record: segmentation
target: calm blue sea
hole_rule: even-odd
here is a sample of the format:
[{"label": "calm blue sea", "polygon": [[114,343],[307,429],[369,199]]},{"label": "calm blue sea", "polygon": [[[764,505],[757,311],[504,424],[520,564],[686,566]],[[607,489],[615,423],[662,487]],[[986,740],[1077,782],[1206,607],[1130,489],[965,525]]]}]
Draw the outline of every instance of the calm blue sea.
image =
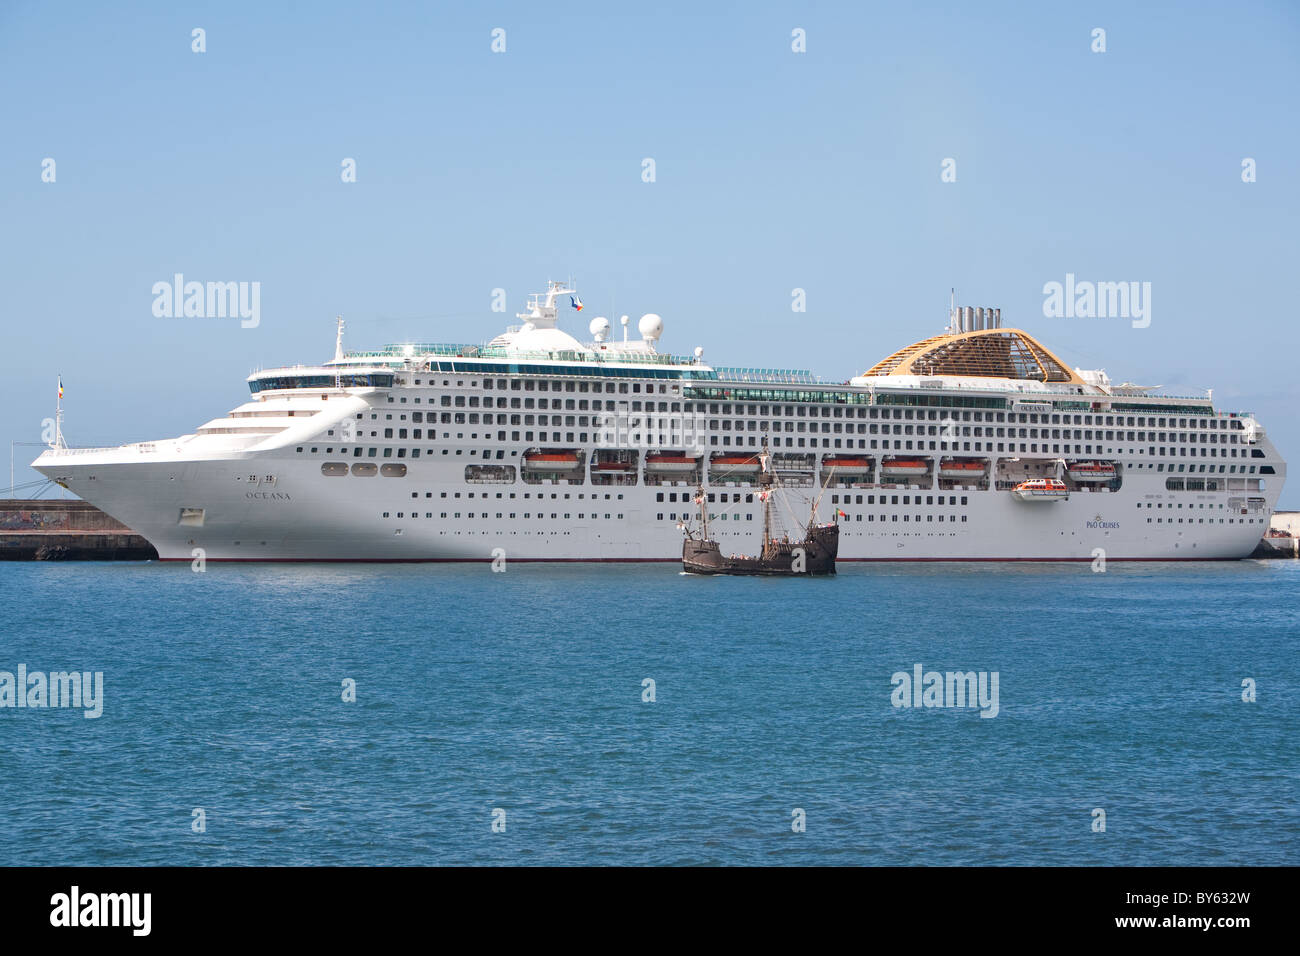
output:
[{"label": "calm blue sea", "polygon": [[[0,709],[0,864],[1300,864],[1300,561],[1205,564],[1050,565],[850,565],[828,580],[697,579],[671,566],[445,566],[260,566],[64,563],[0,564],[0,669],[103,671],[104,715],[91,721],[75,710]],[[891,676],[922,669],[999,673],[999,714],[989,720],[970,708],[894,708]],[[343,680],[355,680],[356,702],[343,702]],[[1106,832],[1093,832],[1095,807],[1105,810]],[[1241,700],[1246,678],[1256,682],[1256,702]],[[192,830],[195,808],[203,808],[206,832]],[[505,810],[505,832],[493,832],[495,809]],[[654,680],[655,702],[643,702],[644,679]],[[804,810],[806,832],[793,832],[796,807]]]}]

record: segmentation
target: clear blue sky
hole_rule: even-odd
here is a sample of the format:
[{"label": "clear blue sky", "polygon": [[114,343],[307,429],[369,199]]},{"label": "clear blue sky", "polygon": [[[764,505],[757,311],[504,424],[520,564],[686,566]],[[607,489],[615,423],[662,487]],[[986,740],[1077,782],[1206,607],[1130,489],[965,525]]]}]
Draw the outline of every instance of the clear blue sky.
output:
[{"label": "clear blue sky", "polygon": [[[3,263],[3,440],[36,441],[63,374],[68,442],[101,445],[187,433],[245,400],[251,368],[329,358],[335,314],[345,315],[352,348],[402,340],[483,342],[507,322],[490,308],[491,289],[505,287],[511,314],[550,277],[576,276],[590,315],[659,312],[666,322],[662,348],[684,354],[699,344],[716,364],[804,367],[840,381],[944,324],[951,285],[965,304],[1001,306],[1005,324],[1028,328],[1076,366],[1106,368],[1114,380],[1213,389],[1223,407],[1254,411],[1289,458],[1300,463],[1295,357],[1300,340],[1300,5],[1279,3],[646,3],[615,12],[610,4],[32,4],[0,4],[0,259]],[[179,271],[192,279],[260,281],[261,327],[242,330],[234,320],[154,318],[151,286]],[[1139,330],[1123,319],[1044,319],[1042,286],[1070,272],[1083,279],[1152,282],[1152,325]],[[807,313],[790,312],[792,288],[806,289]],[[191,53],[192,28],[206,29],[207,53]],[[1242,158],[1256,159],[1258,182],[1241,182]],[[944,158],[957,160],[957,183],[939,181]],[[357,183],[340,181],[343,158],[357,160]],[[1093,27],[1106,29],[1107,53],[1091,52]],[[791,53],[793,28],[807,31],[807,53]],[[1300,507],[1300,477],[1283,496],[1283,507]],[[641,182],[642,158],[655,158],[657,182]],[[506,53],[489,50],[494,27],[506,29]],[[56,159],[57,182],[41,182],[43,158]]]}]

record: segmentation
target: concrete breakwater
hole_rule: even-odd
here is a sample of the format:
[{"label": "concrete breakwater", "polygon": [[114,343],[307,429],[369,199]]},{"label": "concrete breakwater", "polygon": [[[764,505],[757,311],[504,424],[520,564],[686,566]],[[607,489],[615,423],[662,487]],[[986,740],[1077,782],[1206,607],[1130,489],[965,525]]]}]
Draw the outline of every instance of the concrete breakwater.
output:
[{"label": "concrete breakwater", "polygon": [[1252,554],[1251,558],[1300,558],[1300,538],[1292,537],[1275,537],[1265,536]]},{"label": "concrete breakwater", "polygon": [[157,560],[157,552],[147,540],[108,515],[86,502],[74,499],[28,500],[21,499],[0,499],[0,560]]}]

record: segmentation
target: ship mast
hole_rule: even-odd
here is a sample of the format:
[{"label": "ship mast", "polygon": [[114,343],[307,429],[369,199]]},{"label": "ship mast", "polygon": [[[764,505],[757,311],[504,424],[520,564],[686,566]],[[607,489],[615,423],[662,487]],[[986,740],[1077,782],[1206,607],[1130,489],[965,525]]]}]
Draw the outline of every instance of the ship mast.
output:
[{"label": "ship mast", "polygon": [[336,366],[335,387],[341,390],[342,386],[342,365],[345,355],[343,347],[343,339],[345,322],[341,316],[336,316],[337,323],[336,346],[334,360]]},{"label": "ship mast", "polygon": [[63,388],[61,381],[61,376],[58,377],[54,441],[52,447],[59,449],[65,448],[62,432],[63,414],[62,404]]},{"label": "ship mast", "polygon": [[771,505],[773,478],[771,467],[771,457],[765,437],[760,457],[761,468],[759,483],[761,489],[760,496],[763,503],[763,513],[764,523],[762,548],[760,553],[763,558],[768,557],[772,544],[771,515]]},{"label": "ship mast", "polygon": [[823,482],[820,490],[813,502],[809,522],[810,528],[817,524],[818,512],[820,505],[826,489],[833,483],[835,470],[838,466],[832,465]]},{"label": "ship mast", "polygon": [[700,509],[701,539],[705,541],[709,541],[707,501],[704,490],[703,485],[701,484],[697,486],[696,501]]}]

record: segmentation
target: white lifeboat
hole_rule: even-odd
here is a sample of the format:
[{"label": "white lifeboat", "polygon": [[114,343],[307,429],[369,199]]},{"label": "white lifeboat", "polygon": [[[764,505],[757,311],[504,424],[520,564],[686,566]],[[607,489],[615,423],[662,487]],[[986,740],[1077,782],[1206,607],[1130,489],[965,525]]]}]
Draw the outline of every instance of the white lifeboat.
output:
[{"label": "white lifeboat", "polygon": [[523,467],[527,471],[559,472],[577,470],[582,466],[577,452],[571,451],[539,451],[524,454]]},{"label": "white lifeboat", "polygon": [[649,473],[677,473],[694,471],[698,465],[698,458],[687,455],[664,453],[649,453],[646,458],[646,468]]},{"label": "white lifeboat", "polygon": [[965,478],[980,479],[987,470],[987,463],[979,461],[966,461],[947,459],[941,462],[939,472],[939,478],[961,479]]},{"label": "white lifeboat", "polygon": [[1116,469],[1114,464],[1109,462],[1089,461],[1071,462],[1067,467],[1067,475],[1076,482],[1105,482],[1113,480],[1116,476]]},{"label": "white lifeboat", "polygon": [[829,472],[833,467],[838,475],[853,475],[870,474],[872,468],[870,459],[858,456],[832,455],[824,458],[822,462],[823,470]]},{"label": "white lifeboat", "polygon": [[921,459],[899,458],[887,458],[882,461],[881,470],[884,475],[895,476],[914,476],[925,475],[928,469],[925,461]]},{"label": "white lifeboat", "polygon": [[724,471],[732,473],[757,473],[762,468],[758,455],[740,454],[725,454],[713,457],[710,463],[710,467],[715,470]]},{"label": "white lifeboat", "polygon": [[1016,485],[1012,493],[1020,500],[1033,502],[1044,501],[1048,502],[1053,501],[1067,500],[1069,496],[1068,488],[1062,480],[1054,478],[1039,478],[1026,480]]}]

